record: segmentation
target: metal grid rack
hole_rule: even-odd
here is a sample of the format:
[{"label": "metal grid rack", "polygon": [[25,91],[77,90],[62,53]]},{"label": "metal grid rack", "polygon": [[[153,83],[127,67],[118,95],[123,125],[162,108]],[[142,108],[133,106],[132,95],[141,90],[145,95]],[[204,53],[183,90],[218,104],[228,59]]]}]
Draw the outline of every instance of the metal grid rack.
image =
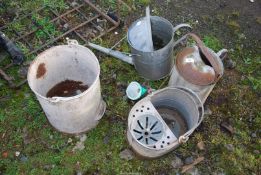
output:
[{"label": "metal grid rack", "polygon": [[[48,6],[42,7],[15,20],[1,27],[0,26],[0,31],[5,32],[13,42],[22,49],[25,55],[29,56],[33,54],[36,54],[56,44],[61,43],[65,43],[65,40],[67,37],[77,39],[81,44],[86,46],[89,40],[97,39],[103,36],[107,33],[110,32],[118,27],[120,23],[119,16],[118,14],[108,13],[109,10],[107,8],[107,12],[101,8],[95,2],[95,4],[88,0],[67,0],[66,2],[68,9],[64,10],[61,12]],[[12,84],[12,79],[4,72],[9,68],[14,65],[11,63],[2,68],[0,72],[3,78],[9,82],[9,85]],[[24,28],[20,30],[16,30],[14,26],[11,26],[18,23]],[[45,30],[46,26],[50,28],[50,31]],[[37,35],[41,35],[45,37],[37,37]],[[14,87],[23,85],[20,83]],[[117,4],[119,8],[119,1]],[[40,20],[37,19],[38,16]]]}]

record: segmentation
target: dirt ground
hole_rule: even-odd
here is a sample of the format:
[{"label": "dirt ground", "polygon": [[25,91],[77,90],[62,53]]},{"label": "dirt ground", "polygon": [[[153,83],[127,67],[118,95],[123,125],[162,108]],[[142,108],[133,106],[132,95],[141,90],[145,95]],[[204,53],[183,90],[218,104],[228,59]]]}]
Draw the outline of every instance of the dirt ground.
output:
[{"label": "dirt ground", "polygon": [[[152,15],[162,16],[172,22],[174,26],[181,23],[188,23],[192,25],[193,31],[201,37],[207,46],[216,51],[225,48],[229,50],[228,58],[224,61],[225,73],[210,95],[205,104],[208,115],[186,143],[165,156],[154,160],[144,160],[133,153],[126,139],[127,120],[129,111],[135,103],[126,99],[125,90],[128,84],[133,80],[147,84],[156,89],[166,85],[166,79],[158,81],[148,81],[140,77],[133,67],[116,59],[94,51],[100,61],[101,71],[101,84],[103,97],[107,105],[106,113],[96,128],[84,135],[76,136],[63,134],[55,130],[48,122],[40,106],[27,84],[17,91],[9,89],[6,82],[0,78],[0,175],[5,174],[115,174],[153,174],[157,175],[180,174],[184,165],[191,163],[201,156],[205,159],[184,174],[242,175],[246,174],[253,175],[260,175],[261,169],[261,110],[261,1],[237,0],[152,0],[150,4]],[[134,1],[128,0],[128,5],[134,9],[130,12],[123,11],[122,17],[123,25],[117,29],[118,35],[112,32],[101,39],[99,44],[111,47],[125,35],[127,27],[138,18],[144,15],[146,0]],[[32,1],[24,0],[13,2],[3,0],[0,4],[0,22],[1,26],[12,20],[13,16],[21,11],[34,9]],[[116,48],[125,52],[130,52],[126,40]],[[19,74],[20,68],[16,67],[7,72],[15,77]],[[62,5],[64,0],[51,1]],[[33,3],[43,4],[42,0],[38,0]],[[103,2],[113,4],[113,0]],[[126,155],[126,150],[130,151],[130,155]],[[27,58],[27,62],[34,58]],[[4,55],[1,51],[0,58]],[[185,33],[182,29],[179,33]],[[175,49],[175,53],[181,48]],[[45,2],[52,3],[47,0]]]}]

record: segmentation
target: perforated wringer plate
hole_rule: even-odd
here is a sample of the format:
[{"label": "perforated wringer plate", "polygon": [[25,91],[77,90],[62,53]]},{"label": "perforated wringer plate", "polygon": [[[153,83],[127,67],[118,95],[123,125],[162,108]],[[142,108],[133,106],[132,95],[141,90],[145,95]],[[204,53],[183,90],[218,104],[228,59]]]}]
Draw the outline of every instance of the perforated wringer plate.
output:
[{"label": "perforated wringer plate", "polygon": [[155,108],[153,104],[149,101],[145,101],[137,105],[135,109],[131,111],[130,116],[134,117],[133,118],[132,122],[130,125],[130,131],[132,136],[136,139],[138,143],[145,147],[158,150],[159,149],[163,149],[172,143],[178,140],[177,139],[177,138],[170,129]]},{"label": "perforated wringer plate", "polygon": [[180,87],[169,87],[155,91],[142,99],[134,105],[129,114],[128,119],[128,123],[127,138],[130,145],[136,153],[145,158],[157,158],[173,150],[188,140],[190,136],[203,120],[204,112],[204,108],[202,103],[198,96],[192,91],[186,88]]}]

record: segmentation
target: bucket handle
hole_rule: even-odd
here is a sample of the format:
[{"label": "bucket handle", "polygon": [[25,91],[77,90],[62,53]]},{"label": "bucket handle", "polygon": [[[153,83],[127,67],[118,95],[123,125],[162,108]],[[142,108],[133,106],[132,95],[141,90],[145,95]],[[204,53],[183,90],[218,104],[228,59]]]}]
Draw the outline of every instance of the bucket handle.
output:
[{"label": "bucket handle", "polygon": [[67,44],[70,45],[79,45],[79,42],[78,41],[74,39],[69,39],[67,36],[66,41],[67,39]]},{"label": "bucket handle", "polygon": [[57,103],[63,100],[67,99],[69,98],[59,97],[55,97],[57,96],[49,98],[48,99],[49,101],[53,103]]},{"label": "bucket handle", "polygon": [[199,111],[200,115],[199,114],[200,119],[199,117],[197,124],[193,127],[187,132],[181,136],[180,136],[178,140],[179,140],[180,143],[185,143],[189,138],[189,137],[199,125],[200,125],[204,118],[204,107],[202,102],[196,93],[191,90],[187,88],[181,87],[175,87],[177,88],[187,92],[188,93],[192,95],[194,100],[197,105],[198,103],[197,107]]}]

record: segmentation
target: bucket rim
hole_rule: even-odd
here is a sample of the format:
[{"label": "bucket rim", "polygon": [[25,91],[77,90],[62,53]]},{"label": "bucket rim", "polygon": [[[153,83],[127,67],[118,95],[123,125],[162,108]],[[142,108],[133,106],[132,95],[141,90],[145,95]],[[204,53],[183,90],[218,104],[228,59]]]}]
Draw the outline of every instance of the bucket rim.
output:
[{"label": "bucket rim", "polygon": [[[27,77],[27,81],[30,88],[34,93],[36,96],[41,98],[47,101],[52,102],[68,101],[70,100],[77,99],[85,95],[94,88],[94,86],[98,81],[99,83],[100,69],[100,65],[98,60],[95,54],[88,48],[82,45],[74,44],[67,44],[69,45],[63,44],[65,45],[57,45],[47,49],[37,55],[31,63],[28,69]],[[29,78],[32,67],[39,57],[40,57],[46,53],[51,51],[52,50],[59,48],[60,47],[70,47],[68,48],[75,47],[79,47],[86,50],[88,52],[93,56],[94,56],[93,58],[97,64],[97,68],[98,68],[97,72],[97,76],[95,78],[94,82],[90,85],[88,89],[81,93],[77,95],[69,97],[47,98],[49,97],[44,96],[39,93],[33,88],[32,87],[31,82]]]},{"label": "bucket rim", "polygon": [[170,45],[174,44],[174,40],[173,42],[174,38],[174,28],[171,22],[165,18],[158,16],[149,16],[152,18],[157,19],[157,18],[162,20],[167,23],[170,24],[171,28],[172,26],[172,32],[173,30],[172,35],[171,40],[163,47],[157,50],[149,51],[144,51],[140,50],[135,47],[134,47],[129,38],[129,33],[130,29],[134,27],[138,22],[143,20],[143,19],[147,17],[142,17],[133,22],[128,29],[127,36],[127,40],[129,45],[136,50],[142,53],[152,53],[159,52],[165,49],[165,47]]}]

